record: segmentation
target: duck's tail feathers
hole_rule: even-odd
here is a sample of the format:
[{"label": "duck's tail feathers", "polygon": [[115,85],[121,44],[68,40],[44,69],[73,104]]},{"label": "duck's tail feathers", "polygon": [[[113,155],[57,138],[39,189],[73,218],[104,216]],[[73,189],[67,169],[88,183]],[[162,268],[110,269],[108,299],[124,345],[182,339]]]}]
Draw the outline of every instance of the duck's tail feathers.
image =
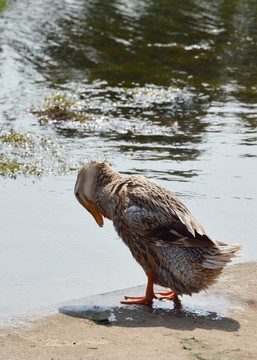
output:
[{"label": "duck's tail feathers", "polygon": [[243,246],[236,244],[219,244],[219,246],[211,248],[205,256],[202,262],[202,267],[210,269],[217,269],[222,268],[232,261],[232,258],[237,258],[241,255],[236,253],[241,250],[242,250]]}]

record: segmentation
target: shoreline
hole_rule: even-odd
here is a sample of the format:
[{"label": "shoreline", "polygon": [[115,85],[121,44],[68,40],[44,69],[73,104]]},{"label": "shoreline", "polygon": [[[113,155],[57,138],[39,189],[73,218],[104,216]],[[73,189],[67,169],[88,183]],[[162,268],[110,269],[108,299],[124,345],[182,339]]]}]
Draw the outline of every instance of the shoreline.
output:
[{"label": "shoreline", "polygon": [[155,301],[153,307],[120,305],[119,301],[126,295],[141,295],[145,290],[145,285],[123,290],[88,297],[56,305],[43,310],[30,313],[26,316],[14,317],[20,321],[0,328],[0,345],[2,357],[6,359],[33,359],[38,360],[49,359],[146,359],[150,356],[160,359],[166,359],[170,351],[171,359],[255,359],[257,351],[256,336],[257,306],[257,262],[235,264],[225,268],[218,282],[207,291],[196,294],[191,297],[186,296],[182,297],[182,311],[173,310],[173,303],[166,301]]}]

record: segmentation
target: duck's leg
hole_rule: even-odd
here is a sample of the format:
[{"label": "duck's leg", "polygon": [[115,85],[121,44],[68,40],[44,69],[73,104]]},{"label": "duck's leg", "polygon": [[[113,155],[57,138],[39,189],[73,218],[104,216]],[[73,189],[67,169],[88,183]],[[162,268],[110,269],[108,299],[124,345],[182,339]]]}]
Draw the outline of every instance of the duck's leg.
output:
[{"label": "duck's leg", "polygon": [[148,282],[147,284],[146,293],[144,297],[133,297],[125,296],[125,298],[126,300],[120,302],[123,304],[138,304],[151,306],[153,301],[153,298],[156,298],[153,288],[154,284],[154,272],[150,272],[148,273],[147,274]]}]

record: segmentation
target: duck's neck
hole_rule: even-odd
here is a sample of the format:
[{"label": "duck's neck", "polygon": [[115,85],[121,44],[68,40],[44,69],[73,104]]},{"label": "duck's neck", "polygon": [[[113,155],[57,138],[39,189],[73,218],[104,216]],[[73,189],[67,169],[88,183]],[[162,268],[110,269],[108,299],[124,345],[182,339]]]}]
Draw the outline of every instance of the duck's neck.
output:
[{"label": "duck's neck", "polygon": [[98,209],[102,214],[105,217],[112,220],[113,213],[114,209],[117,205],[118,201],[116,195],[115,197],[113,191],[120,182],[125,181],[121,174],[114,170],[106,163],[102,163],[98,170],[98,172],[96,177],[94,195],[95,193],[95,204]]}]

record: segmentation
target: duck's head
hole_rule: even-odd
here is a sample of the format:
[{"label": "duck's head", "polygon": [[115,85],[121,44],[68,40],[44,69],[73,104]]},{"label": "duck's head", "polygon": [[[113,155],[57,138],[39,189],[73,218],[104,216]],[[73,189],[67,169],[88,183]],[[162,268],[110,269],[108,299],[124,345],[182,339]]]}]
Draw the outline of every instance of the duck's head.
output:
[{"label": "duck's head", "polygon": [[96,178],[97,168],[97,162],[91,162],[91,163],[84,165],[78,174],[77,179],[74,190],[75,195],[80,204],[88,210],[92,215],[95,219],[98,225],[102,227],[104,223],[102,214],[96,207],[94,201],[95,198],[94,193],[94,187]]}]

